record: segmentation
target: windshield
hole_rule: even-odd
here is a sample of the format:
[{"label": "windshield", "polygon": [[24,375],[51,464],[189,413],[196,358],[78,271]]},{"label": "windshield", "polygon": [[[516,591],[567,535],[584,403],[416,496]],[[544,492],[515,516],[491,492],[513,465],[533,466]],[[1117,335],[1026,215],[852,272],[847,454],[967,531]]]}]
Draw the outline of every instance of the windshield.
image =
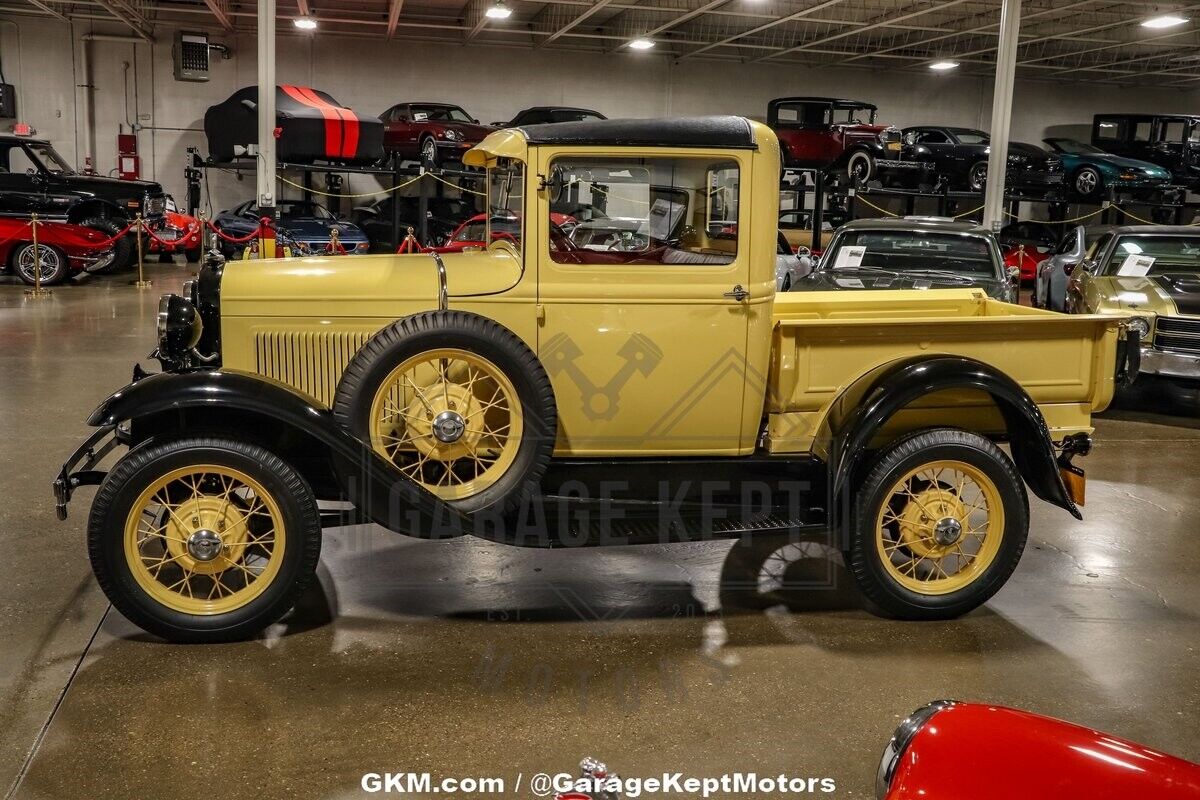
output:
[{"label": "windshield", "polygon": [[838,236],[822,259],[822,263],[834,271],[867,268],[909,273],[935,271],[947,271],[978,276],[997,277],[999,270],[998,252],[988,238],[978,235],[919,230],[914,231],[893,230],[889,231],[847,231]]},{"label": "windshield", "polygon": [[1149,274],[1161,274],[1173,272],[1200,272],[1200,235],[1153,236],[1141,235],[1127,235],[1119,238],[1102,270],[1102,274],[1133,277]]},{"label": "windshield", "polygon": [[427,105],[414,105],[410,107],[413,121],[448,121],[468,123],[473,122],[473,118],[462,109],[455,106]]},{"label": "windshield", "polygon": [[320,204],[310,201],[281,200],[277,205],[280,219],[313,218],[328,220],[334,219],[333,214]]},{"label": "windshield", "polygon": [[1056,138],[1046,140],[1051,146],[1055,150],[1062,153],[1079,155],[1088,154],[1104,154],[1105,151],[1088,144],[1076,140]]},{"label": "windshield", "polygon": [[75,172],[60,155],[50,145],[42,143],[26,143],[26,147],[41,164],[44,169],[53,174],[71,175]]},{"label": "windshield", "polygon": [[[486,221],[493,231],[489,237],[484,230],[484,235],[469,241],[480,241],[489,242],[500,239],[513,241],[519,248],[522,238],[522,223],[521,218],[523,210],[524,163],[516,159],[502,158],[487,171],[487,196],[489,217]],[[498,220],[505,220],[502,227],[498,227]],[[497,232],[505,235],[497,238]]]},{"label": "windshield", "polygon": [[835,123],[873,123],[875,119],[875,110],[869,106],[835,107],[823,102],[795,102],[776,105],[775,114],[777,123],[782,125],[803,126],[824,126]]}]

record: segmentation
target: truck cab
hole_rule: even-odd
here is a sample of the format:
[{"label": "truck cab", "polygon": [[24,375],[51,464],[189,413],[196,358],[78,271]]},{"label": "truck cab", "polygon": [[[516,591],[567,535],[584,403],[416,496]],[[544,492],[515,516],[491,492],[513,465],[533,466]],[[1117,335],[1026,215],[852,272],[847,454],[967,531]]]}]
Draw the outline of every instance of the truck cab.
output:
[{"label": "truck cab", "polygon": [[[775,293],[780,145],[769,127],[736,116],[689,119],[566,122],[493,132],[464,156],[466,164],[486,171],[488,219],[505,219],[506,231],[462,252],[209,263],[181,295],[160,302],[158,374],[135,373],[135,382],[104,401],[89,420],[98,430],[65,464],[55,487],[62,515],[76,486],[102,482],[89,523],[96,573],[124,613],[159,635],[192,641],[220,640],[261,630],[310,575],[321,526],[317,500],[349,502],[361,520],[427,539],[467,533],[511,544],[595,544],[731,536],[769,529],[833,531],[858,584],[882,613],[916,620],[957,616],[987,600],[1014,570],[1029,528],[1026,491],[1079,517],[1084,473],[1071,460],[1090,449],[1091,413],[1104,408],[1129,367],[1122,318],[1064,316],[997,302],[979,290]],[[621,220],[603,248],[580,246],[556,224],[566,206],[576,220]],[[133,448],[110,472],[94,469],[107,439]],[[145,568],[144,558],[195,565],[189,576]],[[650,519],[610,513],[621,501],[651,512]],[[608,474],[608,488],[591,495],[588,477]],[[664,497],[683,503],[660,517]]]}]

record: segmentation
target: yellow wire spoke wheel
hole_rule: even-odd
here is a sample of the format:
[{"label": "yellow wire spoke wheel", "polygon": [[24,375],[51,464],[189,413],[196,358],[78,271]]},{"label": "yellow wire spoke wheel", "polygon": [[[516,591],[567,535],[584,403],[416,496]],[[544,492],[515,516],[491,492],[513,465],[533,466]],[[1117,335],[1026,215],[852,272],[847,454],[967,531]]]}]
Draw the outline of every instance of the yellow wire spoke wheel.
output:
[{"label": "yellow wire spoke wheel", "polygon": [[888,575],[903,588],[924,595],[946,595],[966,588],[987,571],[1000,551],[1005,533],[1005,513],[998,486],[979,468],[959,460],[937,460],[919,466],[902,475],[886,494],[876,519],[875,540],[877,554]]},{"label": "yellow wire spoke wheel", "polygon": [[134,502],[125,521],[123,548],[128,568],[137,584],[155,601],[175,611],[193,615],[217,615],[240,609],[262,594],[279,574],[286,544],[286,529],[278,502],[258,481],[239,469],[211,464],[198,464],[172,470],[153,481]]},{"label": "yellow wire spoke wheel", "polygon": [[404,360],[382,380],[368,413],[370,445],[403,473],[444,500],[458,500],[476,495],[498,482],[514,463],[521,446],[524,424],[521,402],[513,383],[497,365],[474,353],[458,348],[431,349]]}]

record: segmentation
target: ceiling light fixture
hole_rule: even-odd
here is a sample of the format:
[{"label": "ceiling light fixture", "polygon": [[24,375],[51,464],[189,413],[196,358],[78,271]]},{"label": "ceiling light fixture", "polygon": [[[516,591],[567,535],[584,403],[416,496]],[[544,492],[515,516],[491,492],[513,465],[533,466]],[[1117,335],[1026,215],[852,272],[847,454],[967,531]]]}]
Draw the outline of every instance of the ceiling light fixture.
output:
[{"label": "ceiling light fixture", "polygon": [[293,23],[295,27],[304,30],[314,30],[318,28],[318,23],[315,17],[308,16],[294,18]]},{"label": "ceiling light fixture", "polygon": [[628,48],[635,50],[648,50],[654,48],[656,43],[651,40],[643,38],[637,38],[628,43]]},{"label": "ceiling light fixture", "polygon": [[496,19],[506,19],[511,16],[512,11],[502,0],[498,0],[494,4],[487,8],[486,13],[487,18]]},{"label": "ceiling light fixture", "polygon": [[1186,23],[1188,19],[1172,15],[1164,15],[1148,19],[1141,23],[1142,27],[1154,29],[1159,29],[1172,27]]},{"label": "ceiling light fixture", "polygon": [[929,69],[936,71],[947,71],[955,69],[960,66],[958,62],[948,61],[940,61],[929,64]]}]

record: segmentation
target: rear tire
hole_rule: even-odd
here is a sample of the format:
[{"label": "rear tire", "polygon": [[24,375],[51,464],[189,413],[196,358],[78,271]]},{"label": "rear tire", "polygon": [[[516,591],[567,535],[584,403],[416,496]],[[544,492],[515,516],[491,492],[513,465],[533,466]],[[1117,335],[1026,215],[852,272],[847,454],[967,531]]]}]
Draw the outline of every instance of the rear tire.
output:
[{"label": "rear tire", "polygon": [[[132,233],[128,233],[113,243],[114,256],[110,262],[106,265],[91,271],[95,274],[108,274],[126,268],[136,260],[136,241]],[[106,236],[111,237],[126,227],[122,222],[109,218],[96,216],[81,220],[78,224],[101,232]]]},{"label": "rear tire", "polygon": [[1028,535],[1028,503],[1024,485],[1011,460],[994,443],[976,434],[956,429],[943,428],[921,431],[902,438],[884,450],[857,489],[847,566],[866,597],[885,616],[911,620],[953,619],[976,608],[995,594],[1012,574],[1022,554]]},{"label": "rear tire", "polygon": [[254,635],[286,614],[311,580],[319,558],[322,534],[316,502],[308,484],[290,465],[262,447],[233,440],[206,437],[178,439],[137,447],[118,462],[99,488],[88,520],[88,550],[94,573],[106,596],[121,613],[146,631],[174,642],[218,642],[238,640]]},{"label": "rear tire", "polygon": [[[40,256],[40,284],[44,286],[57,285],[65,280],[69,271],[67,255],[57,247],[39,242],[37,252]],[[23,282],[32,286],[38,285],[37,264],[33,242],[19,244],[14,250],[11,257],[12,269]]]},{"label": "rear tire", "polygon": [[988,168],[988,164],[985,160],[972,165],[968,171],[967,180],[967,186],[969,190],[977,192],[982,192],[986,187]]}]

